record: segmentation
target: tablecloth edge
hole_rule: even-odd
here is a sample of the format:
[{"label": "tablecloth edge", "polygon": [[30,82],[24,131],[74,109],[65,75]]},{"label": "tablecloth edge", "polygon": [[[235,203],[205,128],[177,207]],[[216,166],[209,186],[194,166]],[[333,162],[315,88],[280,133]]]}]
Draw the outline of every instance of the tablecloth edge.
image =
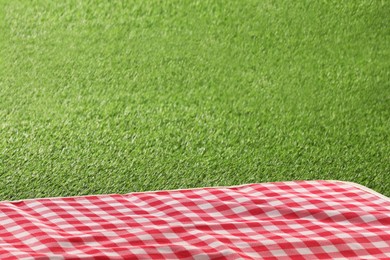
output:
[{"label": "tablecloth edge", "polygon": [[331,180],[328,181],[335,182],[339,182],[351,185],[359,189],[374,195],[379,197],[389,202],[390,202],[390,197],[388,197],[372,189],[358,183],[353,182],[349,181]]},{"label": "tablecloth edge", "polygon": [[160,190],[140,191],[135,191],[127,193],[118,193],[96,194],[87,195],[65,196],[51,197],[31,198],[16,200],[8,200],[0,201],[0,203],[15,203],[36,200],[48,200],[70,198],[80,198],[100,196],[111,196],[116,195],[123,196],[134,193],[154,193],[161,192],[184,191],[192,190],[209,189],[233,188],[237,188],[249,185],[264,184],[280,183],[313,182],[325,182],[342,183],[350,185],[361,190],[369,193],[379,197],[389,202],[390,202],[390,198],[363,185],[354,182],[338,180],[297,180],[293,181],[273,181],[269,182],[249,183],[235,185],[225,186],[217,186],[203,187],[175,189]]}]

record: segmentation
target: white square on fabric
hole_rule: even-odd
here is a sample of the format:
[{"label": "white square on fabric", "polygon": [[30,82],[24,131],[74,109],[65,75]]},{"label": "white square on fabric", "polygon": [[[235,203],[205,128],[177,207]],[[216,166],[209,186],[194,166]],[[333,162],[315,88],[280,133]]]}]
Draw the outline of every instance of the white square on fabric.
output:
[{"label": "white square on fabric", "polygon": [[133,252],[131,253],[138,255],[136,254],[142,255],[146,255],[146,251],[144,249],[140,248],[132,248],[128,251]]},{"label": "white square on fabric", "polygon": [[377,248],[389,248],[390,246],[388,243],[381,241],[379,242],[373,242],[372,244]]},{"label": "white square on fabric", "polygon": [[272,206],[277,206],[285,204],[284,202],[277,200],[273,201],[268,202],[268,204]]},{"label": "white square on fabric", "polygon": [[279,230],[279,228],[273,225],[266,225],[262,227],[268,231],[274,231]]},{"label": "white square on fabric", "polygon": [[238,197],[240,198],[236,198],[235,200],[240,203],[242,203],[250,201],[248,198],[242,197]]},{"label": "white square on fabric", "polygon": [[272,210],[274,211],[266,212],[267,216],[269,216],[271,218],[277,217],[281,216],[280,212],[277,210]]},{"label": "white square on fabric", "polygon": [[174,233],[164,233],[164,236],[169,239],[177,239],[180,237]]},{"label": "white square on fabric", "polygon": [[313,235],[317,234],[315,232],[308,230],[300,232],[300,234],[307,236]]},{"label": "white square on fabric", "polygon": [[298,242],[302,242],[302,239],[301,239],[294,237],[286,237],[285,240],[291,243]]},{"label": "white square on fabric", "polygon": [[7,227],[7,231],[12,233],[13,232],[18,231],[23,229],[19,226],[17,225],[16,225],[8,228]]},{"label": "white square on fabric", "polygon": [[201,209],[206,210],[207,209],[214,208],[214,206],[212,204],[208,203],[203,203],[198,205]]},{"label": "white square on fabric", "polygon": [[365,248],[360,245],[361,244],[355,243],[348,243],[348,245],[351,249],[356,250],[363,249]]},{"label": "white square on fabric", "polygon": [[33,250],[37,250],[38,251],[43,249],[47,249],[47,246],[43,244],[40,244],[31,248],[33,248]]},{"label": "white square on fabric", "polygon": [[325,214],[329,217],[334,217],[332,216],[340,215],[340,212],[335,210],[326,210],[328,211],[324,211],[324,215]]},{"label": "white square on fabric", "polygon": [[[10,224],[14,224],[16,225],[15,221],[11,218],[7,218],[3,220],[2,218],[1,223],[4,227]],[[9,230],[9,228],[6,229]]]},{"label": "white square on fabric", "polygon": [[136,220],[137,223],[149,223],[150,221],[150,219],[141,217],[138,217]]},{"label": "white square on fabric", "polygon": [[328,246],[323,246],[321,247],[325,252],[330,253],[337,252],[339,251],[335,246],[331,245],[326,245]]},{"label": "white square on fabric", "polygon": [[172,249],[170,247],[166,246],[162,247],[158,247],[157,250],[161,253],[166,253],[170,254],[173,253]]},{"label": "white square on fabric", "polygon": [[[215,249],[221,246],[222,245],[224,245],[222,243],[218,241],[218,243],[216,240],[215,242],[209,243],[209,246]],[[201,237],[200,239],[202,239]]]},{"label": "white square on fabric", "polygon": [[45,216],[43,217],[50,218],[56,217],[59,215],[54,212],[49,212],[42,215]]},{"label": "white square on fabric", "polygon": [[195,260],[206,260],[210,259],[210,257],[203,253],[204,254],[200,254],[194,255],[191,257]]},{"label": "white square on fabric", "polygon": [[239,214],[243,212],[247,212],[247,209],[246,208],[242,206],[240,206],[232,208],[232,212],[233,211],[237,214]]},{"label": "white square on fabric", "polygon": [[375,221],[378,219],[372,215],[364,215],[366,216],[362,216],[361,219],[367,223],[370,222]]},{"label": "white square on fabric", "polygon": [[252,233],[255,231],[253,229],[249,228],[241,228],[239,229],[240,231],[241,232],[246,234],[247,233]]},{"label": "white square on fabric", "polygon": [[306,202],[307,200],[303,198],[297,197],[294,197],[290,198],[290,199],[297,203]]},{"label": "white square on fabric", "polygon": [[336,234],[337,237],[342,238],[351,238],[351,235],[344,233],[339,233],[341,234]]},{"label": "white square on fabric", "polygon": [[143,235],[139,235],[136,237],[143,241],[146,241],[153,240],[153,237],[149,234],[141,234]]},{"label": "white square on fabric", "polygon": [[360,206],[360,209],[363,211],[368,212],[376,210],[375,209],[375,208],[368,206]]},{"label": "white square on fabric", "polygon": [[[41,205],[40,207],[33,208],[34,211],[38,213],[42,214],[43,212],[50,211],[50,209],[46,208],[47,207]],[[39,203],[38,205],[40,205]]]},{"label": "white square on fabric", "polygon": [[271,254],[274,256],[278,257],[279,256],[287,256],[287,253],[283,250],[271,250]]},{"label": "white square on fabric", "polygon": [[72,248],[73,246],[73,244],[69,242],[61,241],[57,243],[63,248]]},{"label": "white square on fabric", "polygon": [[33,237],[23,240],[23,243],[26,244],[32,244],[40,241],[34,237]]},{"label": "white square on fabric", "polygon": [[299,253],[301,255],[309,255],[314,253],[308,248],[295,248]]},{"label": "white square on fabric", "polygon": [[299,229],[304,228],[304,226],[299,224],[292,224],[288,225],[289,228],[294,229],[297,230],[295,229]]}]

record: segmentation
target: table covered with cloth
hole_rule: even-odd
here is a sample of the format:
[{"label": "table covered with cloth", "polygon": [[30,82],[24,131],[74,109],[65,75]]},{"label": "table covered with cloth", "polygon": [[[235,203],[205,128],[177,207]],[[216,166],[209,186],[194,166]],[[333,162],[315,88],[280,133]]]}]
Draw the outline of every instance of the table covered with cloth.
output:
[{"label": "table covered with cloth", "polygon": [[105,195],[34,199],[0,202],[0,259],[390,259],[390,200],[386,197],[357,184],[339,181],[299,181],[251,184],[229,187],[204,188]]}]

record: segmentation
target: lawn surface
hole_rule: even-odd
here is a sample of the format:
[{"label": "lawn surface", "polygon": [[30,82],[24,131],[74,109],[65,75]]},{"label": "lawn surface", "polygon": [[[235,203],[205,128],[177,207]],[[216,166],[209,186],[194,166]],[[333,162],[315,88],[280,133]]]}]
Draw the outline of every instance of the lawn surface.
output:
[{"label": "lawn surface", "polygon": [[253,1],[84,1],[0,1],[0,200],[140,191],[293,180],[326,179],[353,181],[390,196],[390,1],[279,1],[271,0]]}]

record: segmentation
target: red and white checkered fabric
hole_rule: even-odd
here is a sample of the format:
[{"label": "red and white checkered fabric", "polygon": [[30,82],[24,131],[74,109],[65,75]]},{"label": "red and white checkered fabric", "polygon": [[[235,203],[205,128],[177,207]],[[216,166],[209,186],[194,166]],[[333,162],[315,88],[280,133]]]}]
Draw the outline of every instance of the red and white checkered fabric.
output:
[{"label": "red and white checkered fabric", "polygon": [[358,185],[337,181],[300,181],[244,185],[240,186],[137,193],[60,198],[37,199],[11,202],[0,202],[0,259],[194,259],[385,259],[390,259],[390,199]]}]

